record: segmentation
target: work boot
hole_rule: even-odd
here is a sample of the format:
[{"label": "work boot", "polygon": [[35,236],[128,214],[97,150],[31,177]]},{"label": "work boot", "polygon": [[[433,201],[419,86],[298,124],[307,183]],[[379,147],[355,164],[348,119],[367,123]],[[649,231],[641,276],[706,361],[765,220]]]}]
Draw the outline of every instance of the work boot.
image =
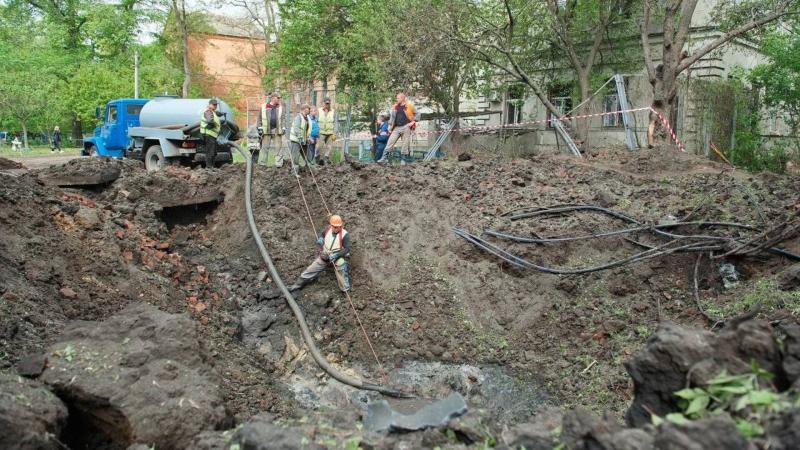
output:
[{"label": "work boot", "polygon": [[318,165],[322,165],[321,158],[318,154],[314,159],[315,164]]},{"label": "work boot", "polygon": [[307,284],[309,280],[301,277],[299,277],[295,282],[295,283],[287,287],[290,292],[294,292],[297,291],[301,289]]},{"label": "work boot", "polygon": [[331,165],[331,162],[328,156],[326,156],[325,155],[324,160],[325,165]]}]

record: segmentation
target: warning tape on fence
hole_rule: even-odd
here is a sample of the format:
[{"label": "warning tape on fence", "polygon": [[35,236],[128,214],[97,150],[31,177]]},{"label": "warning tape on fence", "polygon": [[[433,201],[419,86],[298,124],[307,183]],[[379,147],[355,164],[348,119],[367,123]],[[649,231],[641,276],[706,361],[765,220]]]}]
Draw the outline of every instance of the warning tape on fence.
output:
[{"label": "warning tape on fence", "polygon": [[[665,119],[661,113],[650,107],[641,107],[632,109],[589,114],[573,116],[566,116],[559,118],[542,119],[536,120],[518,122],[507,124],[464,127],[451,130],[441,130],[419,131],[412,132],[417,136],[447,133],[483,131],[505,128],[517,128],[546,123],[570,121],[627,113],[649,111],[657,116],[662,123],[669,131],[672,138],[679,149],[685,152],[685,148],[678,138],[669,122]],[[368,132],[361,133],[353,133],[346,138],[352,140],[358,140],[373,139],[378,137]]]},{"label": "warning tape on fence", "polygon": [[[516,128],[545,123],[571,121],[626,113],[630,113],[648,111],[657,116],[669,132],[676,145],[681,151],[686,152],[684,145],[678,138],[673,128],[663,115],[655,109],[650,107],[641,107],[632,109],[606,112],[572,116],[564,116],[560,118],[541,119],[537,120],[517,122],[508,124],[479,126],[463,127],[457,129],[447,130],[416,131],[412,133],[416,136],[420,136],[434,134],[481,131],[505,128]],[[378,136],[367,132],[361,133],[353,133],[348,136],[342,136],[338,139],[357,140],[375,139]],[[282,141],[289,142],[286,138]]]}]

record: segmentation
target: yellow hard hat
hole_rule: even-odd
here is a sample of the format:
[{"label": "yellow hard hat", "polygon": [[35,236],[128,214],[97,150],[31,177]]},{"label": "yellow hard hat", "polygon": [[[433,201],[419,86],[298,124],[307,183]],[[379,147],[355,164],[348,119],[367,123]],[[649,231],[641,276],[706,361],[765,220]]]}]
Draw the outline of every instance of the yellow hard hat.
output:
[{"label": "yellow hard hat", "polygon": [[341,227],[343,224],[343,219],[338,215],[332,215],[329,222],[331,226],[337,227]]}]

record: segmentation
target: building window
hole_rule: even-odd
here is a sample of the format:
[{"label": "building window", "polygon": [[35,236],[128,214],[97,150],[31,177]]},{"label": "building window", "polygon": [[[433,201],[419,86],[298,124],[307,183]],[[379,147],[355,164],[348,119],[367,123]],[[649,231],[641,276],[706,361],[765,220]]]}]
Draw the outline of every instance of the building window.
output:
[{"label": "building window", "polygon": [[312,96],[312,106],[317,106],[318,104],[318,91],[313,91]]},{"label": "building window", "polygon": [[509,125],[518,123],[522,121],[522,112],[523,100],[508,100],[506,106],[506,117],[505,124]]},{"label": "building window", "polygon": [[[620,104],[618,94],[608,94],[603,97],[603,112],[607,113],[611,112],[620,111]],[[623,125],[621,114],[617,114],[611,114],[602,116],[603,118],[603,127],[618,127]]]}]

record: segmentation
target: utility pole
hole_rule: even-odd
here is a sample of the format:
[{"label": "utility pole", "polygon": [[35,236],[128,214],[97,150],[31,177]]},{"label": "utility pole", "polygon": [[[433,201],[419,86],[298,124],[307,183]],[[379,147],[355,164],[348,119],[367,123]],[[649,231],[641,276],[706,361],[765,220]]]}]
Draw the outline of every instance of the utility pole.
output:
[{"label": "utility pole", "polygon": [[134,76],[134,89],[135,91],[134,96],[135,100],[139,98],[139,58],[138,51],[135,51],[134,56],[135,69]]}]

